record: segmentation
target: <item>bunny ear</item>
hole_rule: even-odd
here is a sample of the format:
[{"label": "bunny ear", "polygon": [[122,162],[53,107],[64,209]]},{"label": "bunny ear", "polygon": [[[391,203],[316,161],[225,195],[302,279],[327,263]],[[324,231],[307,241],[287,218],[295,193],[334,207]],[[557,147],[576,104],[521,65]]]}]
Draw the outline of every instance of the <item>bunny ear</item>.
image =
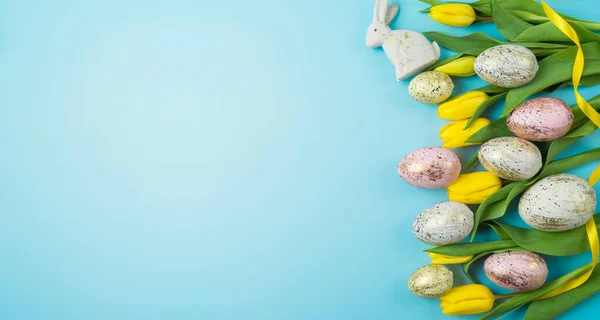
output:
[{"label": "bunny ear", "polygon": [[387,0],[377,0],[376,2],[373,21],[376,22],[385,22],[386,20],[387,4]]},{"label": "bunny ear", "polygon": [[395,3],[387,7],[386,21],[385,19],[387,25],[388,24],[394,19],[397,14],[399,10],[399,7],[397,3]]}]

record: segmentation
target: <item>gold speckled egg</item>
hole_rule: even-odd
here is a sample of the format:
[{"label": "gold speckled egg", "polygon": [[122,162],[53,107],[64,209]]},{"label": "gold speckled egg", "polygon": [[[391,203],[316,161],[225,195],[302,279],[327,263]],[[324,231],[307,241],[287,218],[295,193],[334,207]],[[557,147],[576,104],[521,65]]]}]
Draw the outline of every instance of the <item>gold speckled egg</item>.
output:
[{"label": "gold speckled egg", "polygon": [[436,71],[428,71],[420,74],[413,78],[410,83],[408,89],[410,96],[421,103],[434,104],[445,101],[452,93],[454,86],[450,77],[444,73]]},{"label": "gold speckled egg", "polygon": [[420,297],[427,298],[432,298],[441,296],[444,293],[452,288],[453,282],[453,273],[446,267],[442,265],[428,265],[420,268],[413,272],[408,281],[408,289],[414,294]]}]

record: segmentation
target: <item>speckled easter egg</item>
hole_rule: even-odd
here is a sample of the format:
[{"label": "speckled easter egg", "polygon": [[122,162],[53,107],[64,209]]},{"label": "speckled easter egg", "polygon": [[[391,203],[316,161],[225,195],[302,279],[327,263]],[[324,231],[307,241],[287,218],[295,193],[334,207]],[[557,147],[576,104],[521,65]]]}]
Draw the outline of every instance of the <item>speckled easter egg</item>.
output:
[{"label": "speckled easter egg", "polygon": [[561,231],[570,230],[585,224],[594,213],[596,208],[596,195],[594,189],[589,185],[587,181],[577,176],[569,174],[557,174],[545,178],[539,181],[529,188],[522,196],[519,202],[518,209],[520,215],[524,222],[536,229],[547,231]]},{"label": "speckled easter egg", "polygon": [[450,77],[446,73],[435,71],[428,71],[420,74],[413,78],[410,83],[408,88],[410,96],[422,103],[433,104],[442,102],[450,96],[453,90],[454,85]]},{"label": "speckled easter egg", "polygon": [[518,45],[509,44],[495,46],[488,49],[479,54],[475,61],[474,66],[475,71],[480,78],[493,85],[506,88],[514,88],[522,86],[530,82],[535,76],[538,70],[538,64],[535,56],[528,48]]},{"label": "speckled easter egg", "polygon": [[478,160],[487,171],[503,179],[514,181],[520,181],[529,179],[539,172],[542,166],[542,156],[540,151],[533,143],[517,137],[500,137],[489,140],[481,146],[478,152]]},{"label": "speckled easter egg", "polygon": [[432,298],[441,296],[444,293],[452,288],[453,282],[453,273],[446,267],[442,265],[428,265],[420,268],[411,274],[408,281],[408,289],[414,294],[420,297],[427,298]]},{"label": "speckled easter egg", "polygon": [[497,285],[503,288],[520,292],[535,290],[540,287],[545,283],[548,273],[547,265],[545,261],[540,255],[530,252],[507,252],[489,255],[484,264],[484,272],[491,281]]},{"label": "speckled easter egg", "polygon": [[405,156],[398,165],[398,174],[408,183],[418,187],[431,189],[438,188],[443,188],[449,185],[457,179],[461,170],[461,166],[460,161],[456,154],[451,150],[443,147],[426,147],[414,151]]},{"label": "speckled easter egg", "polygon": [[412,227],[413,234],[420,240],[426,243],[437,246],[450,244],[458,242],[465,238],[472,230],[474,223],[474,213],[464,204],[451,201],[447,201],[435,205],[425,210],[418,215],[415,220]]},{"label": "speckled easter egg", "polygon": [[510,131],[521,138],[532,141],[551,141],[559,138],[565,135],[571,127],[574,117],[573,113],[569,107],[563,100],[550,97],[543,97],[530,100],[519,105],[507,118],[507,125]]}]

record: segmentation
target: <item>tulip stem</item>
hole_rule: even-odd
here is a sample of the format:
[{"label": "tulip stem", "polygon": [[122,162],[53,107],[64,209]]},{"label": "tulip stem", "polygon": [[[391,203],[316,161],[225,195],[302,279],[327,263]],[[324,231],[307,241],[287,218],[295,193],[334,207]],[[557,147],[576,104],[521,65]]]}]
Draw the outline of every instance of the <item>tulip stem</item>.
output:
[{"label": "tulip stem", "polygon": [[511,294],[497,295],[495,295],[495,299],[502,299],[514,297],[517,294],[515,293]]},{"label": "tulip stem", "polygon": [[475,21],[482,22],[489,22],[493,21],[493,18],[488,16],[477,16],[475,20]]}]

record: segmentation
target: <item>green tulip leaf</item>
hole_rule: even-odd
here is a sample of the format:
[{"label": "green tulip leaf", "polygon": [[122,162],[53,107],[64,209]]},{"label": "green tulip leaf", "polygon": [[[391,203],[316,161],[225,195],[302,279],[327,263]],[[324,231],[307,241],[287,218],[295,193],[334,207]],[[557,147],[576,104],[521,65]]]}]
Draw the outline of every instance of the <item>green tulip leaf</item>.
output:
[{"label": "green tulip leaf", "polygon": [[572,18],[567,20],[570,24],[573,21],[575,21],[579,23],[579,25],[591,31],[600,31],[600,23],[582,20]]},{"label": "green tulip leaf", "polygon": [[[547,232],[534,229],[526,229],[504,224],[497,222],[490,222],[490,226],[499,228],[504,232],[521,247],[530,251],[553,256],[569,256],[581,253],[589,250],[589,244],[586,232],[584,225],[571,230],[560,232]],[[598,215],[594,216],[596,222],[600,222],[600,219]]]},{"label": "green tulip leaf", "polygon": [[[498,0],[498,3],[501,4],[504,9],[511,11],[518,10],[522,11],[529,12],[538,16],[546,16],[541,5],[533,0]],[[489,16],[492,16],[492,12],[489,0],[481,0],[483,1],[478,1],[472,4],[471,5],[478,11]]]},{"label": "green tulip leaf", "polygon": [[550,143],[546,157],[545,164],[547,164],[553,160],[558,154],[581,138],[582,137],[568,138],[563,137],[563,138],[553,141]]},{"label": "green tulip leaf", "polygon": [[522,33],[526,30],[534,26],[518,18],[505,9],[499,4],[497,0],[490,0],[490,1],[494,23],[499,32],[508,40],[512,40],[518,37]]},{"label": "green tulip leaf", "polygon": [[499,236],[501,240],[512,240],[512,238],[503,228],[499,226],[496,223],[490,222],[486,224]]},{"label": "green tulip leaf", "polygon": [[469,171],[478,161],[478,152],[475,152],[472,156],[468,163],[466,165],[463,169],[463,173],[465,173]]},{"label": "green tulip leaf", "polygon": [[452,256],[463,256],[476,255],[481,253],[488,252],[501,249],[510,248],[517,246],[516,242],[512,240],[500,240],[498,241],[485,242],[475,243],[459,243],[442,246],[437,247],[425,250],[423,251],[434,253]]},{"label": "green tulip leaf", "polygon": [[[437,42],[441,46],[458,53],[475,56],[487,49],[498,45],[510,43],[511,42],[504,42],[493,38],[483,33],[479,32],[474,33],[464,36],[454,36],[438,32],[429,31],[423,33],[432,40]],[[544,57],[570,47],[569,45],[561,44],[528,41],[526,42],[520,42],[519,45],[525,46],[534,52],[539,54]]]},{"label": "green tulip leaf", "polygon": [[598,128],[591,120],[589,120],[578,126],[562,138],[551,142],[549,146],[546,158],[546,164],[553,160],[558,154],[571,145],[583,137],[591,134],[595,132]]},{"label": "green tulip leaf", "polygon": [[541,320],[554,319],[580,302],[600,291],[600,271],[597,267],[586,282],[574,289],[551,298],[535,301],[529,306],[524,319],[527,320]]},{"label": "green tulip leaf", "polygon": [[503,44],[516,44],[521,45],[527,47],[532,50],[535,49],[547,49],[562,50],[571,47],[575,46],[573,45],[561,44],[531,41],[515,43],[509,41],[507,42],[503,42]]},{"label": "green tulip leaf", "polygon": [[475,235],[477,230],[477,226],[481,223],[486,221],[496,219],[502,217],[506,212],[509,206],[514,199],[527,189],[526,181],[520,181],[518,182],[513,182],[506,186],[508,191],[508,195],[504,198],[498,201],[479,207],[475,215],[475,219],[476,223],[473,229],[472,234],[472,240]]},{"label": "green tulip leaf", "polygon": [[[564,49],[569,47],[570,46],[565,46],[562,48],[529,48],[532,52],[538,59],[539,60],[554,54]],[[543,90],[545,92],[549,90],[551,90],[551,88],[547,88]]]},{"label": "green tulip leaf", "polygon": [[479,105],[472,116],[467,123],[464,129],[465,129],[469,128],[473,121],[475,121],[480,115],[499,101],[503,99],[508,94],[505,92],[498,94],[489,98]]},{"label": "green tulip leaf", "polygon": [[[586,76],[581,78],[579,86],[581,87],[590,86],[594,86],[600,84],[600,74],[598,74],[594,75]],[[547,93],[551,93],[557,90],[568,86],[572,86],[573,85],[572,80],[568,80],[561,83],[558,83],[551,86],[542,90],[541,92]]]},{"label": "green tulip leaf", "polygon": [[[571,40],[558,29],[553,23],[549,21],[536,25],[531,24],[520,18],[506,8],[497,0],[491,0],[492,15],[495,24],[499,32],[506,38],[511,41],[518,42],[528,41],[549,42],[562,42],[571,43]],[[581,43],[596,42],[600,42],[600,35],[589,30],[575,21],[571,21],[571,25],[575,30],[579,36]],[[546,16],[544,14],[539,16]],[[529,10],[523,10],[526,12]]]},{"label": "green tulip leaf", "polygon": [[[539,68],[535,77],[531,82],[524,86],[510,90],[506,98],[503,117],[507,115],[522,102],[527,98],[536,93],[553,85],[567,81],[571,79],[574,60],[577,51],[577,47],[570,47],[545,58],[539,62]],[[583,75],[587,76],[600,74],[600,43],[587,43],[582,46],[585,57],[585,67]]]},{"label": "green tulip leaf", "polygon": [[[579,87],[580,86],[596,86],[594,85],[600,84],[600,74],[594,74],[592,75],[585,76],[580,79]],[[569,81],[563,82],[564,86],[572,86],[573,84],[572,80],[567,80]]]},{"label": "green tulip leaf", "polygon": [[[552,22],[549,21],[529,28],[520,33],[517,37],[509,39],[516,42],[527,41],[554,42],[558,42],[571,43],[571,40],[558,29]],[[570,24],[577,33],[581,43],[597,42],[600,41],[600,36],[592,31],[589,30],[576,21],[571,21]]]},{"label": "green tulip leaf", "polygon": [[563,137],[566,138],[580,138],[591,134],[595,132],[598,128],[591,120],[588,120],[582,124],[572,131],[568,133]]},{"label": "green tulip leaf", "polygon": [[512,15],[522,20],[534,25],[541,24],[550,21],[548,17],[544,15],[542,16],[536,14],[532,12],[523,10],[509,10],[507,9]]},{"label": "green tulip leaf", "polygon": [[[498,0],[498,3],[506,10],[507,10],[515,16],[524,20],[532,24],[540,24],[549,21],[540,3],[533,0]],[[574,18],[563,14],[558,14],[570,22],[574,21],[587,28],[590,30],[600,30],[600,23],[584,20]],[[492,12],[489,0],[483,0],[471,4],[476,10],[486,15],[491,16]]]},{"label": "green tulip leaf", "polygon": [[483,33],[479,32],[465,36],[457,37],[438,32],[425,32],[424,34],[432,40],[436,42],[441,46],[455,52],[476,56],[485,50],[491,47],[502,44],[502,42]]},{"label": "green tulip leaf", "polygon": [[500,211],[503,204],[501,201],[505,200],[516,185],[514,182],[509,184],[502,187],[502,188],[491,195],[482,202],[478,208],[474,216],[474,226],[472,232],[471,241],[473,241],[480,223],[480,222],[486,221],[481,219],[484,219],[491,216],[496,216]]},{"label": "green tulip leaf", "polygon": [[503,117],[494,121],[489,124],[476,132],[466,140],[466,142],[473,143],[483,143],[491,139],[498,137],[511,136],[515,136],[508,128],[506,122],[506,117]]},{"label": "green tulip leaf", "polygon": [[580,154],[558,160],[552,161],[548,165],[544,166],[540,174],[534,178],[529,180],[527,184],[530,185],[546,177],[571,170],[592,161],[600,159],[600,148],[596,148]]},{"label": "green tulip leaf", "polygon": [[504,88],[491,85],[486,85],[486,86],[476,89],[472,90],[486,93],[490,95],[505,93],[509,91],[511,89],[507,88]]}]

